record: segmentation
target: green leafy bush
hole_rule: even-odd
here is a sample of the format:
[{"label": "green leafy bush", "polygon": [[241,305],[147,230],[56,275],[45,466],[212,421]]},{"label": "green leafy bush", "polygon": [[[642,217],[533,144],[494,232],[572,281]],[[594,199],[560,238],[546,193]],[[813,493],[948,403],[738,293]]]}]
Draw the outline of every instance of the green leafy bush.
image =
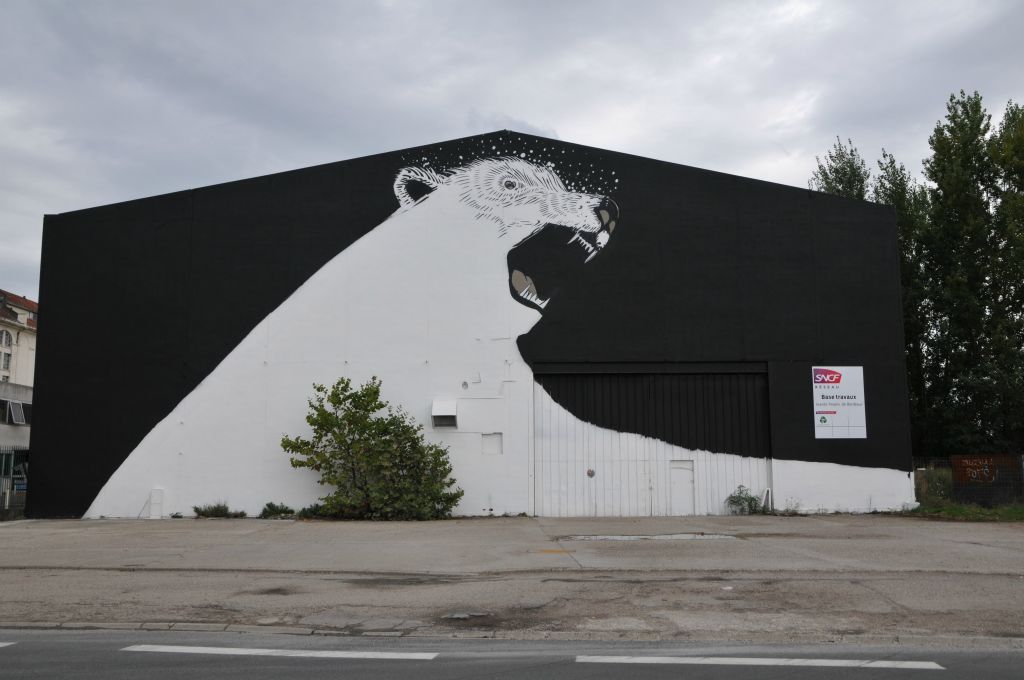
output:
[{"label": "green leafy bush", "polygon": [[312,429],[312,438],[284,436],[281,443],[283,450],[290,454],[292,467],[308,468],[320,473],[320,484],[333,487],[333,491],[320,499],[327,515],[344,518],[425,520],[449,517],[464,492],[456,486],[446,448],[424,441],[422,429],[403,409],[392,407],[380,398],[381,382],[375,377],[357,389],[352,389],[350,379],[340,378],[332,387],[316,384],[306,420]]},{"label": "green leafy bush", "polygon": [[242,518],[246,517],[246,511],[231,511],[226,503],[220,502],[218,503],[192,507],[197,517],[216,518]]},{"label": "green leafy bush", "polygon": [[290,518],[295,515],[295,511],[285,504],[278,504],[271,502],[267,502],[260,514],[260,519],[277,519]]},{"label": "green leafy bush", "polygon": [[325,507],[320,503],[314,503],[310,505],[302,508],[297,512],[297,517],[301,519],[324,519],[335,518],[335,516],[329,513]]},{"label": "green leafy bush", "polygon": [[751,492],[752,491],[743,485],[739,485],[735,491],[726,498],[726,503],[732,512],[739,514],[757,514],[762,512],[763,507],[761,498]]}]

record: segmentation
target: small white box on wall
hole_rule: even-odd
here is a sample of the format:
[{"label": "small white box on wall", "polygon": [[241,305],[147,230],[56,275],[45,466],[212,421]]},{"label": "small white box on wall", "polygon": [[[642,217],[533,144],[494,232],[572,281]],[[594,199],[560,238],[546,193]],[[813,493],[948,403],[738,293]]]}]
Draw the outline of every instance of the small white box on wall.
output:
[{"label": "small white box on wall", "polygon": [[450,427],[457,428],[457,400],[453,399],[434,399],[431,412],[432,420],[433,427]]}]

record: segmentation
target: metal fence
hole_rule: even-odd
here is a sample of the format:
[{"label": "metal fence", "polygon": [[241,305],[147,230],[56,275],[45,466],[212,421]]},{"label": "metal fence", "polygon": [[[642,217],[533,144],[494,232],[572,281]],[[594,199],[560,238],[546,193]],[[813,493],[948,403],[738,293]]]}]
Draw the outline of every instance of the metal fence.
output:
[{"label": "metal fence", "polygon": [[950,500],[961,503],[971,503],[987,507],[1024,502],[1024,455],[956,455],[945,458],[915,458],[915,487],[918,500]]},{"label": "metal fence", "polygon": [[27,491],[27,479],[29,450],[21,447],[0,446],[0,520],[16,519],[23,516]]}]

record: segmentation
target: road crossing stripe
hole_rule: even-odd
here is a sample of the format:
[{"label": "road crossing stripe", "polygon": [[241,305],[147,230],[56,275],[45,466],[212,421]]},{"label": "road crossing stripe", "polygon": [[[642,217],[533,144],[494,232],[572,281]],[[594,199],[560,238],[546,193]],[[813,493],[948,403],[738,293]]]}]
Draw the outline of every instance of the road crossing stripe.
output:
[{"label": "road crossing stripe", "polygon": [[303,650],[217,647],[161,645],[134,645],[122,649],[121,651],[222,655],[255,656],[270,656],[312,658],[378,659],[379,660],[433,660],[438,653],[416,653],[320,650]]},{"label": "road crossing stripe", "polygon": [[844,667],[914,669],[929,670],[945,670],[941,665],[928,661],[905,661],[793,658],[720,657],[677,657],[655,656],[576,656],[577,663],[648,664],[718,665],[756,666]]}]

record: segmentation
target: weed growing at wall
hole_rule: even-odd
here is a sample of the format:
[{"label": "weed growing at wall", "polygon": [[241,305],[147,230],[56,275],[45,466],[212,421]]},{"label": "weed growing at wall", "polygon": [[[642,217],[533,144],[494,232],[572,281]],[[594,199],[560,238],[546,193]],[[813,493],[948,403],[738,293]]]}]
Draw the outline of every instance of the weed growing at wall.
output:
[{"label": "weed growing at wall", "polygon": [[231,511],[227,504],[223,502],[217,503],[198,506],[192,506],[197,517],[214,518],[242,518],[246,517],[246,511]]},{"label": "weed growing at wall", "polygon": [[334,488],[331,493],[321,498],[323,515],[365,519],[435,519],[448,517],[464,493],[455,485],[447,449],[425,441],[421,427],[403,409],[392,407],[380,398],[381,382],[375,377],[357,389],[352,388],[350,380],[341,377],[332,387],[315,384],[306,420],[312,429],[312,438],[284,436],[281,445],[295,468],[308,468],[320,473],[320,483]]},{"label": "weed growing at wall", "polygon": [[283,503],[279,504],[272,502],[267,502],[259,516],[262,519],[289,519],[295,516],[295,511],[290,507]]}]

